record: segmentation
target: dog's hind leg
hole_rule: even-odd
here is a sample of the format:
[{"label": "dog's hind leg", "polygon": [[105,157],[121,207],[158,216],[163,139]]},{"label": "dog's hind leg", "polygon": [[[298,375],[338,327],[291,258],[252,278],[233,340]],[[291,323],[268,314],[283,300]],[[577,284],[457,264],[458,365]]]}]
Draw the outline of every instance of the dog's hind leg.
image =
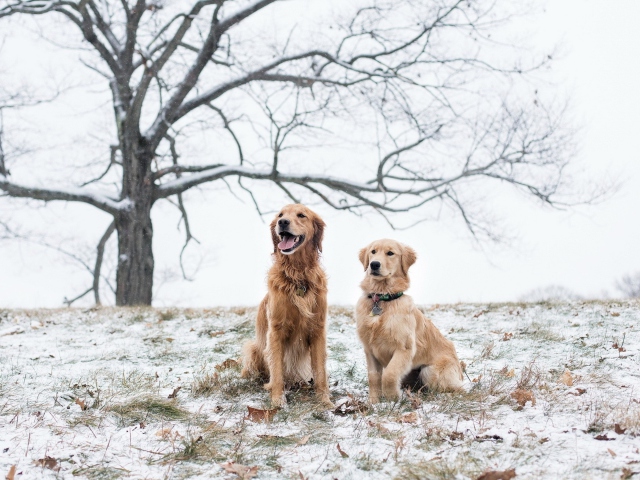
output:
[{"label": "dog's hind leg", "polygon": [[437,359],[433,364],[423,367],[420,373],[420,381],[431,390],[440,391],[456,391],[461,389],[463,384],[461,366],[456,362],[452,362],[448,359]]}]

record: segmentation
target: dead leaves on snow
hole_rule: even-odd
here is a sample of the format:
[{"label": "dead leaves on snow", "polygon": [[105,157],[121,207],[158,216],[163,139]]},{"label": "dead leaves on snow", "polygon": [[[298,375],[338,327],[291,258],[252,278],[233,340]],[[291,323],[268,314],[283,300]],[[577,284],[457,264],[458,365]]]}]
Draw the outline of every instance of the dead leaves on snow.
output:
[{"label": "dead leaves on snow", "polygon": [[36,466],[38,466],[56,471],[60,471],[60,466],[58,462],[55,458],[47,456],[46,455],[43,459],[39,459],[34,462]]},{"label": "dead leaves on snow", "polygon": [[566,369],[559,379],[559,383],[561,383],[567,386],[573,386],[573,377],[571,373],[568,369]]},{"label": "dead leaves on snow", "polygon": [[8,473],[5,478],[7,479],[5,480],[13,480],[15,479],[16,469],[16,465],[12,465],[14,466],[11,466]]},{"label": "dead leaves on snow", "polygon": [[256,422],[270,422],[278,411],[279,408],[270,409],[266,410],[255,408],[248,406],[248,415],[244,419]]},{"label": "dead leaves on snow", "polygon": [[509,480],[516,477],[515,469],[510,469],[503,471],[487,471],[475,479],[477,480]]},{"label": "dead leaves on snow", "polygon": [[350,414],[363,413],[367,412],[369,408],[366,403],[349,394],[347,399],[339,403],[335,408],[333,412],[335,415],[345,416]]},{"label": "dead leaves on snow", "polygon": [[232,462],[228,462],[220,465],[227,473],[231,473],[236,475],[240,478],[244,480],[250,479],[257,475],[258,470],[259,466],[251,466],[251,467],[239,464]]},{"label": "dead leaves on snow", "polygon": [[534,406],[536,405],[536,400],[534,395],[532,391],[528,390],[521,389],[517,389],[509,395],[517,402],[520,407],[524,407],[527,402],[531,402],[531,405]]},{"label": "dead leaves on snow", "polygon": [[349,455],[341,448],[339,442],[337,445],[337,449],[340,454],[343,458],[349,458]]}]

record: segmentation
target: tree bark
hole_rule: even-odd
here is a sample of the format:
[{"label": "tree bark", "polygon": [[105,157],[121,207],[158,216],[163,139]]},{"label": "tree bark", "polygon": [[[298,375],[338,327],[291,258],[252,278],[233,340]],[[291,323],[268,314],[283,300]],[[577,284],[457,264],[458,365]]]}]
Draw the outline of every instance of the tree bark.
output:
[{"label": "tree bark", "polygon": [[123,196],[131,201],[130,207],[116,216],[116,228],[118,236],[118,263],[116,283],[116,306],[151,305],[152,297],[154,269],[154,261],[152,245],[153,235],[153,227],[151,219],[151,211],[154,201],[154,184],[149,176],[152,153],[145,150],[140,145],[140,140],[136,137],[131,148],[123,148]]}]

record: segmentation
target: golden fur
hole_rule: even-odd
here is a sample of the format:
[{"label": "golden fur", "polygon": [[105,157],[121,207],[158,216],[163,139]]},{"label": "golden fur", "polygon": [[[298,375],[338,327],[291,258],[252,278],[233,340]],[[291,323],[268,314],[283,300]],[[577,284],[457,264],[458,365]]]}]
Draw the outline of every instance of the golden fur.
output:
[{"label": "golden fur", "polygon": [[[415,305],[411,297],[405,294],[398,299],[378,302],[383,311],[379,316],[370,316],[374,301],[367,296],[373,293],[377,294],[404,292],[409,286],[408,268],[417,260],[413,249],[394,240],[383,239],[375,241],[360,251],[359,256],[366,273],[361,285],[363,293],[356,306],[356,318],[358,335],[364,347],[368,370],[370,402],[377,403],[381,395],[390,400],[397,400],[401,394],[400,388],[402,379],[413,370],[420,369],[420,379],[428,388],[438,390],[456,390],[462,387],[463,374],[453,343],[444,337],[431,321]],[[378,272],[372,272],[371,264],[374,260],[381,263]]]},{"label": "golden fur", "polygon": [[[301,204],[286,205],[270,224],[272,240],[274,245],[273,264],[268,273],[268,293],[260,304],[256,321],[256,339],[247,343],[244,348],[242,377],[259,375],[270,379],[265,388],[271,391],[271,401],[277,407],[286,403],[284,386],[313,380],[317,396],[324,404],[331,405],[326,368],[326,346],[327,280],[319,261],[325,224],[317,214]],[[278,248],[280,220],[290,221],[289,228],[293,235],[304,235],[302,242],[291,254],[285,254]],[[307,291],[301,296],[298,291],[303,285]]]}]

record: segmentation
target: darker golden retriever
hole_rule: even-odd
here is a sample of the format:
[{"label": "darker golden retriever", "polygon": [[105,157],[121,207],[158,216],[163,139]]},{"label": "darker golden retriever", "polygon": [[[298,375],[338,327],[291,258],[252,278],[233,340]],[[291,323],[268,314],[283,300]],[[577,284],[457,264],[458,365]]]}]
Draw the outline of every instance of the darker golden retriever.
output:
[{"label": "darker golden retriever", "polygon": [[397,400],[401,393],[400,389],[401,383],[410,372],[417,370],[422,384],[434,390],[456,390],[462,387],[463,373],[454,346],[415,305],[411,297],[404,294],[410,284],[408,273],[409,268],[417,259],[413,249],[396,241],[384,239],[375,241],[360,251],[359,258],[364,267],[366,273],[361,285],[363,293],[356,306],[356,319],[358,335],[364,346],[368,370],[370,402],[377,403],[381,395],[390,400]]},{"label": "darker golden retriever", "polygon": [[274,249],[273,264],[268,274],[268,292],[259,307],[256,323],[256,339],[247,343],[244,348],[242,377],[258,375],[270,378],[265,388],[271,391],[271,400],[274,406],[281,406],[287,402],[284,393],[285,386],[313,380],[317,396],[322,403],[331,406],[326,369],[326,345],[327,283],[326,276],[319,262],[325,224],[317,214],[303,205],[293,204],[283,208],[270,225]]}]

